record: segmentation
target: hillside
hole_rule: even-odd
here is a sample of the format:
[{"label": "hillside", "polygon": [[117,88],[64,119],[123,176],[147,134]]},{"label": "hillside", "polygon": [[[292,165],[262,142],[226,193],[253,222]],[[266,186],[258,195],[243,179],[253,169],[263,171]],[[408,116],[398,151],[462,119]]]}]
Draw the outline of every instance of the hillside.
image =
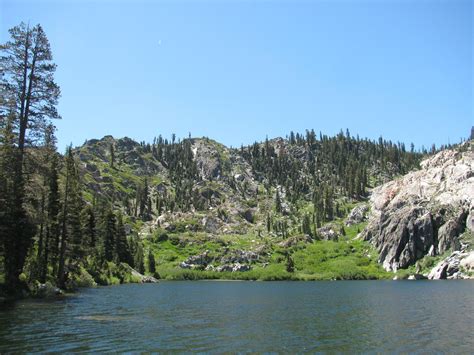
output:
[{"label": "hillside", "polygon": [[[314,132],[307,132],[306,136],[291,133],[288,139],[277,138],[234,150],[208,138],[192,138],[177,142],[164,140],[160,137],[150,144],[136,142],[128,138],[117,139],[107,136],[99,140],[90,140],[73,151],[80,163],[81,181],[87,186],[84,195],[89,204],[96,206],[112,204],[114,210],[123,214],[129,241],[137,238],[143,245],[146,254],[150,251],[156,261],[156,271],[164,278],[217,278],[283,279],[377,278],[384,274],[376,262],[376,254],[369,243],[353,239],[365,224],[365,200],[373,186],[391,179],[417,166],[421,154],[406,152],[402,145],[384,141],[374,142],[351,137],[348,132],[334,137],[321,136],[317,139]],[[349,222],[344,220],[350,212]]]},{"label": "hillside", "polygon": [[210,139],[187,139],[177,144],[161,140],[155,144],[138,143],[128,138],[116,139],[108,135],[100,140],[90,140],[74,151],[81,162],[82,181],[87,185],[86,198],[91,202],[95,198],[111,201],[128,215],[153,225],[164,224],[170,230],[178,220],[207,218],[200,228],[209,233],[225,234],[254,232],[266,230],[270,221],[270,230],[277,235],[290,234],[301,228],[304,215],[310,215],[312,227],[345,215],[354,202],[364,200],[368,189],[416,167],[420,155],[403,152],[391,143],[387,145],[347,138],[341,135],[325,142],[315,141],[309,144],[306,139],[295,143],[279,138],[239,149],[230,149]]}]

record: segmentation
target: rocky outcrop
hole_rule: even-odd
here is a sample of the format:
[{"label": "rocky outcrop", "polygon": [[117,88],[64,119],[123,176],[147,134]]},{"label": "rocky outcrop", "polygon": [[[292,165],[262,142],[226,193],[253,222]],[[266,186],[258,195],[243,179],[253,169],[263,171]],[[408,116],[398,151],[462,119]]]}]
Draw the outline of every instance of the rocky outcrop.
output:
[{"label": "rocky outcrop", "polygon": [[459,239],[457,237],[462,233],[464,229],[462,216],[465,214],[461,213],[458,220],[451,219],[442,225],[438,230],[438,240],[437,249],[440,254],[444,253],[448,250],[459,250],[461,246]]},{"label": "rocky outcrop", "polygon": [[157,283],[158,281],[155,277],[149,276],[143,276],[142,280],[141,278],[141,283]]},{"label": "rocky outcrop", "polygon": [[428,279],[432,280],[447,279],[464,279],[471,278],[469,274],[474,270],[474,251],[466,252],[454,251],[450,256],[445,259],[440,261],[431,271],[428,276]]},{"label": "rocky outcrop", "polygon": [[231,252],[230,252],[223,256],[219,261],[223,264],[233,263],[246,264],[257,262],[259,260],[260,256],[258,253],[253,251],[236,250]]},{"label": "rocky outcrop", "polygon": [[462,272],[472,274],[470,275],[474,275],[474,251],[470,251],[465,257],[461,259],[460,264],[460,265]]},{"label": "rocky outcrop", "polygon": [[427,279],[427,277],[421,274],[416,273],[412,275],[411,275],[406,279],[410,280],[422,280]]},{"label": "rocky outcrop", "polygon": [[212,265],[208,265],[205,270],[207,271],[224,272],[244,272],[249,271],[251,270],[251,266],[246,264],[234,263],[236,264],[227,264],[215,267]]},{"label": "rocky outcrop", "polygon": [[329,241],[327,240],[338,241],[340,235],[338,226],[331,224],[327,225],[317,229],[317,237],[322,240]]},{"label": "rocky outcrop", "polygon": [[141,283],[159,283],[158,279],[152,276],[144,275],[140,273],[136,270],[131,267],[128,264],[124,263],[120,263],[121,267],[125,269],[136,279]]},{"label": "rocky outcrop", "polygon": [[250,223],[254,223],[255,221],[256,209],[246,209],[246,210],[242,212],[242,216],[246,221]]},{"label": "rocky outcrop", "polygon": [[222,226],[223,225],[222,221],[215,217],[211,216],[207,216],[202,219],[202,224],[206,232],[215,234],[216,233],[217,233]]},{"label": "rocky outcrop", "polygon": [[218,179],[222,174],[222,165],[223,163],[222,158],[223,152],[227,150],[227,148],[212,140],[204,138],[205,139],[192,139],[192,150],[199,173],[202,179],[207,180]]},{"label": "rocky outcrop", "polygon": [[353,224],[358,224],[366,220],[369,209],[368,205],[362,204],[364,205],[359,205],[353,208],[351,212],[349,214],[345,221],[345,225],[348,226],[355,225]]},{"label": "rocky outcrop", "polygon": [[[210,251],[207,250],[202,254],[191,256],[187,259],[179,264],[179,267],[185,269],[201,270],[221,272],[236,272],[249,271],[251,268],[250,264],[255,263],[260,260],[261,256],[266,254],[267,250],[263,247],[256,251],[234,250],[231,251],[226,248],[223,253],[225,255],[210,257]],[[221,264],[216,267],[215,264]]]},{"label": "rocky outcrop", "polygon": [[474,202],[474,153],[469,151],[445,150],[427,159],[421,163],[421,169],[404,176],[374,189],[370,200],[371,206],[371,212],[368,225],[361,235],[364,239],[369,240],[375,245],[380,254],[380,262],[386,270],[396,270],[413,264],[428,253],[435,255],[443,253],[447,250],[459,250],[461,246],[459,236],[466,228],[472,224],[468,216],[473,216]]},{"label": "rocky outcrop", "polygon": [[185,261],[181,262],[179,266],[182,268],[187,269],[204,269],[213,259],[210,257],[208,249],[206,251],[198,255],[194,255],[189,257]]},{"label": "rocky outcrop", "polygon": [[466,228],[471,231],[474,231],[474,210],[471,210],[467,217],[466,222]]},{"label": "rocky outcrop", "polygon": [[34,297],[41,298],[51,298],[57,296],[63,295],[63,291],[49,282],[43,283],[45,284],[38,283],[31,291]]}]

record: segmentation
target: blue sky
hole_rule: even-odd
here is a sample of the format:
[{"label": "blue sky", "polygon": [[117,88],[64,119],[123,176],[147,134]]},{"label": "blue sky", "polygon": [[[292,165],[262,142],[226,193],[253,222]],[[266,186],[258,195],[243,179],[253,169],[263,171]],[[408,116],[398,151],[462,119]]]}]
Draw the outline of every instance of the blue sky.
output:
[{"label": "blue sky", "polygon": [[433,0],[239,1],[134,1],[86,0],[82,1],[0,0],[0,41],[5,42],[8,37],[7,29],[22,21],[42,24],[51,43],[54,59],[58,66],[56,79],[62,90],[59,109],[64,119],[56,121],[60,150],[70,143],[78,145],[89,139],[109,134],[148,141],[159,135],[207,136],[235,147],[268,137],[285,136],[290,130],[302,132],[308,127],[331,135],[346,127],[354,134],[375,139],[380,136],[407,143],[414,142],[416,146],[458,142],[461,137],[467,137],[473,122],[473,2],[468,0]]}]

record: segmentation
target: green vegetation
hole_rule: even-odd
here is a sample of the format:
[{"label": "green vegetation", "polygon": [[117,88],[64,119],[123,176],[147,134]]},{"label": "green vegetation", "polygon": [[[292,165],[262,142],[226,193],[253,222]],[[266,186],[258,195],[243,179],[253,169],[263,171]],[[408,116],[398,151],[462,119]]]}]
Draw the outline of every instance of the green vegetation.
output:
[{"label": "green vegetation", "polygon": [[[383,270],[376,260],[377,254],[369,243],[356,239],[357,231],[364,227],[364,223],[347,227],[346,236],[342,237],[337,241],[316,241],[308,242],[303,239],[290,247],[281,246],[282,239],[278,237],[265,237],[259,238],[255,235],[228,235],[216,237],[210,237],[204,233],[174,234],[168,234],[161,230],[156,231],[155,234],[144,240],[144,246],[153,256],[156,262],[156,270],[163,279],[172,280],[218,279],[241,280],[323,280],[375,279],[388,278],[392,275]],[[258,261],[252,262],[250,271],[242,272],[221,272],[198,269],[183,269],[178,266],[190,257],[206,253],[210,260],[208,264],[215,266],[219,265],[223,256],[239,251],[249,251],[262,250],[266,251],[259,256]],[[287,260],[290,255],[293,262],[293,272],[287,272]]]}]

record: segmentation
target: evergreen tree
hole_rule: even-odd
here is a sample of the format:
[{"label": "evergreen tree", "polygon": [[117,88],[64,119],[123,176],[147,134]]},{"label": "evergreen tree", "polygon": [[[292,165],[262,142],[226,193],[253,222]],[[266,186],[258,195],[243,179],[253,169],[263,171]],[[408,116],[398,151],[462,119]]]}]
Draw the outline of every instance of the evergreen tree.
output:
[{"label": "evergreen tree", "polygon": [[7,287],[10,292],[17,291],[19,284],[19,276],[22,271],[34,233],[34,227],[25,209],[25,177],[24,173],[25,149],[28,144],[32,144],[43,136],[49,118],[59,118],[56,107],[60,93],[59,88],[53,80],[53,76],[56,66],[51,63],[52,57],[49,43],[41,26],[29,27],[23,23],[8,30],[12,39],[1,46],[0,66],[3,70],[0,79],[0,117],[9,116],[11,131],[16,130],[14,137],[15,143],[6,148],[3,153],[9,155],[1,158],[12,163],[13,170],[8,169],[6,174],[11,173],[7,178],[12,182],[6,196],[12,199],[8,202],[9,211],[2,222],[6,223],[3,228],[9,232],[3,237],[6,280]]},{"label": "evergreen tree", "polygon": [[72,248],[70,256],[72,260],[80,260],[84,255],[84,245],[81,219],[81,215],[84,205],[82,197],[82,193],[79,174],[71,149],[69,149],[68,161],[71,160],[70,165],[70,180],[69,199],[67,209],[67,221]]},{"label": "evergreen tree", "polygon": [[302,227],[302,233],[306,234],[307,235],[312,236],[311,224],[311,220],[309,215],[305,214],[303,218]]},{"label": "evergreen tree", "polygon": [[109,147],[110,162],[110,167],[113,168],[114,168],[115,158],[115,154],[114,145],[112,142]]},{"label": "evergreen tree", "polygon": [[276,212],[281,213],[282,211],[282,207],[280,194],[278,189],[277,189],[275,197],[275,208]]},{"label": "evergreen tree", "polygon": [[19,152],[16,143],[16,139],[13,129],[14,121],[13,117],[14,113],[11,111],[6,120],[6,124],[3,130],[3,141],[1,146],[0,193],[0,236],[3,246],[4,266],[6,279],[7,291],[13,293],[17,291],[20,285],[19,276],[22,271],[25,260],[34,232],[34,226],[32,225],[24,207],[24,183],[22,175],[22,168],[20,167]]},{"label": "evergreen tree", "polygon": [[115,250],[116,242],[115,240],[117,231],[116,228],[116,217],[111,208],[109,208],[106,213],[104,218],[103,233],[103,251],[105,260],[109,261],[113,261],[116,254],[116,248]]},{"label": "evergreen tree", "polygon": [[142,243],[136,243],[136,248],[134,256],[134,266],[137,271],[142,274],[146,273],[145,272],[144,259],[144,255],[143,248],[141,244]]},{"label": "evergreen tree", "polygon": [[89,250],[94,251],[97,245],[97,234],[96,217],[95,212],[93,206],[87,205],[83,211],[83,222],[84,244]]},{"label": "evergreen tree", "polygon": [[74,161],[72,153],[72,148],[68,147],[66,155],[66,173],[64,191],[64,195],[62,207],[61,224],[61,229],[60,244],[59,253],[58,270],[57,279],[59,287],[64,287],[65,283],[66,274],[65,273],[66,257],[68,238],[68,219],[69,199],[69,195],[71,188],[71,184],[72,176],[74,173]]},{"label": "evergreen tree", "polygon": [[117,223],[116,248],[117,258],[119,262],[130,263],[131,256],[127,241],[126,234],[123,222],[123,217],[121,213],[118,214]]},{"label": "evergreen tree", "polygon": [[266,224],[267,228],[267,232],[270,233],[271,229],[271,218],[269,214],[267,214]]},{"label": "evergreen tree", "polygon": [[40,254],[42,257],[39,264],[40,266],[40,282],[45,282],[49,263],[53,264],[53,273],[57,271],[58,251],[60,228],[59,222],[60,204],[60,198],[58,180],[58,174],[59,166],[58,157],[56,153],[56,148],[54,145],[54,138],[49,139],[49,148],[47,143],[47,150],[50,154],[47,159],[49,166],[46,175],[46,180],[48,188],[47,207],[47,212],[46,231],[43,250]]},{"label": "evergreen tree", "polygon": [[57,271],[57,267],[59,252],[60,225],[59,221],[60,209],[61,208],[60,204],[59,181],[58,173],[59,169],[59,163],[57,155],[54,155],[51,162],[49,181],[48,211],[48,221],[47,238],[48,246],[46,247],[46,251],[50,250],[51,258],[51,262],[53,266],[53,274]]},{"label": "evergreen tree", "polygon": [[341,226],[340,230],[340,234],[343,236],[346,236],[346,232],[344,226]]},{"label": "evergreen tree", "polygon": [[79,174],[77,168],[71,146],[67,148],[66,157],[66,176],[64,190],[63,208],[61,217],[62,221],[59,257],[58,273],[57,277],[59,286],[64,288],[67,276],[65,267],[68,259],[70,263],[75,260],[80,260],[83,256],[82,234],[81,217],[81,213],[83,206],[82,194],[80,184]]},{"label": "evergreen tree", "polygon": [[286,262],[286,271],[290,273],[293,273],[294,271],[294,263],[293,258],[289,255],[291,254],[287,253]]},{"label": "evergreen tree", "polygon": [[149,250],[148,255],[148,269],[149,273],[153,274],[153,276],[156,272],[156,265],[154,256],[151,250]]}]

